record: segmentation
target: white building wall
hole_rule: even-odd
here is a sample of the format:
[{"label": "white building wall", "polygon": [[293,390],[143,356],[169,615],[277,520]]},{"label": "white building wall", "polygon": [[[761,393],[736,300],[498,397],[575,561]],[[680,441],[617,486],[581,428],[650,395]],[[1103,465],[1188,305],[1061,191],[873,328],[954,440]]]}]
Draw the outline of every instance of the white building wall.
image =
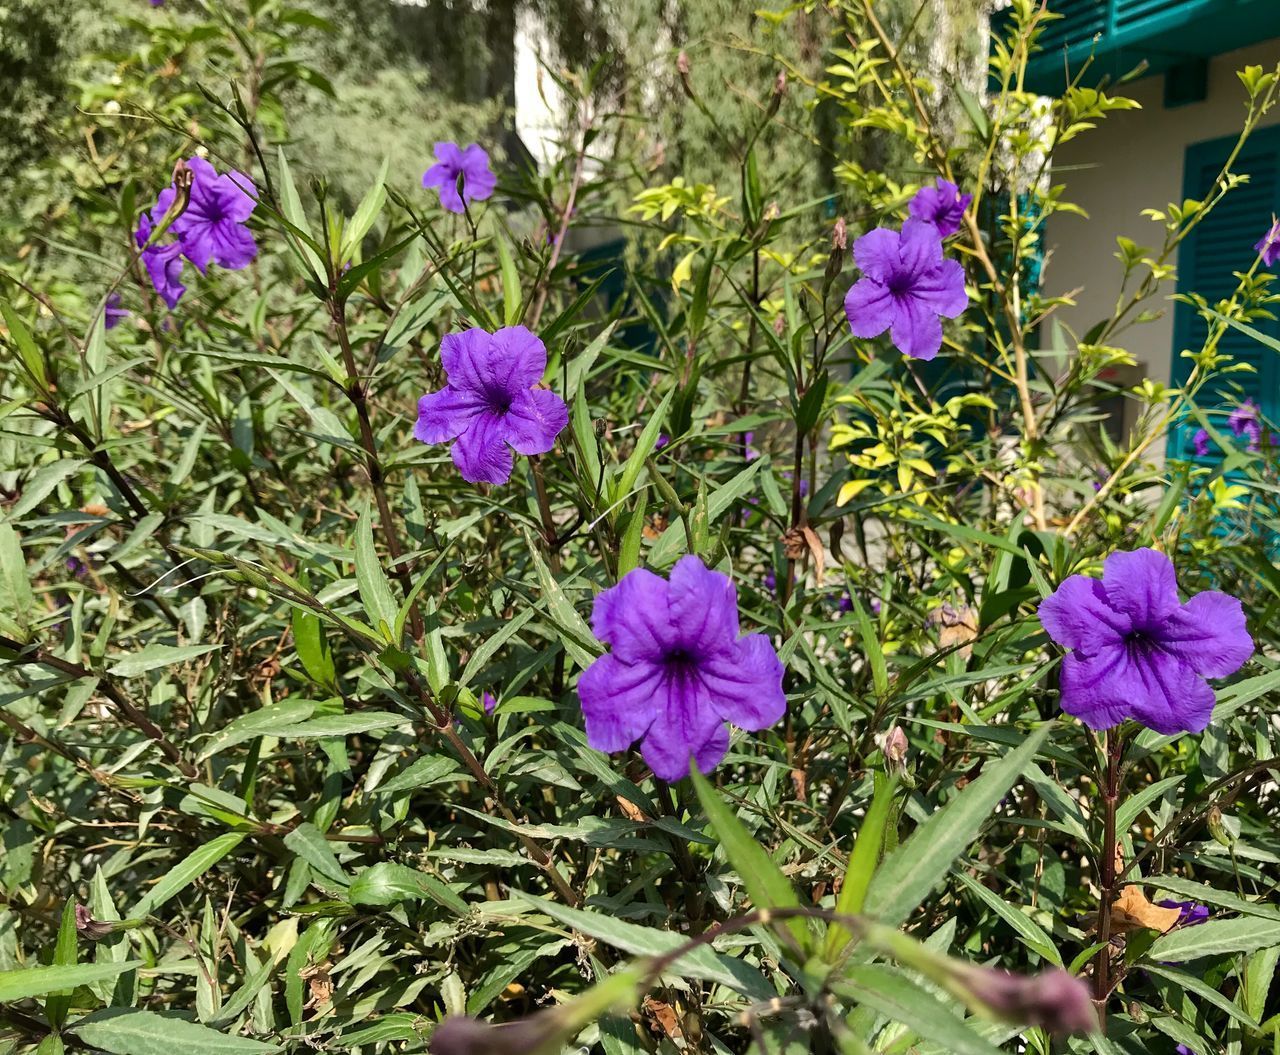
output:
[{"label": "white building wall", "polygon": [[[1182,202],[1186,147],[1193,144],[1239,132],[1244,119],[1246,95],[1235,72],[1250,64],[1273,68],[1280,57],[1280,38],[1212,58],[1206,100],[1169,109],[1163,103],[1164,75],[1149,77],[1115,90],[1140,102],[1142,109],[1114,113],[1055,152],[1052,182],[1066,185],[1064,199],[1083,206],[1090,218],[1067,214],[1053,215],[1046,225],[1046,249],[1050,255],[1043,274],[1045,293],[1059,296],[1074,290],[1077,305],[1054,314],[1080,338],[1097,322],[1113,314],[1123,269],[1115,256],[1117,235],[1124,235],[1147,247],[1161,243],[1164,229],[1140,214],[1144,208],[1164,209],[1169,202]],[[1167,281],[1147,307],[1162,314],[1157,320],[1125,329],[1112,343],[1127,349],[1144,367],[1145,376],[1168,383],[1171,378],[1175,281]],[[1261,125],[1280,124],[1279,107],[1262,120]],[[1268,218],[1259,217],[1258,238],[1266,232]]]}]

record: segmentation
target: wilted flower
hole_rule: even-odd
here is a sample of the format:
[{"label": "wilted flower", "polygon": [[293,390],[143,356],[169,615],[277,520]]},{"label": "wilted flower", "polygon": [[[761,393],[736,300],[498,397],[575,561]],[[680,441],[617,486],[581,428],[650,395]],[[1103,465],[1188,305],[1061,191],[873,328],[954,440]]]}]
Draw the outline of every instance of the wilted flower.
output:
[{"label": "wilted flower", "polygon": [[[257,204],[257,192],[252,180],[245,174],[233,170],[220,175],[209,161],[197,155],[185,162],[192,175],[189,204],[168,230],[178,237],[183,255],[203,273],[211,261],[230,270],[238,270],[247,266],[257,256],[257,244],[245,224]],[[156,225],[174,202],[177,192],[172,186],[162,191],[150,215]]]},{"label": "wilted flower", "polygon": [[973,199],[971,194],[961,194],[957,185],[939,177],[935,187],[922,187],[908,205],[910,217],[930,223],[937,229],[939,235],[944,238],[958,231],[962,224],[964,213]]},{"label": "wilted flower", "polygon": [[74,919],[76,930],[81,937],[89,941],[98,941],[113,934],[119,928],[119,924],[105,921],[99,921],[94,919],[88,907],[78,903],[74,910]]},{"label": "wilted flower", "polygon": [[1193,437],[1193,444],[1194,452],[1196,457],[1207,457],[1210,447],[1210,438],[1206,429],[1202,427],[1197,430]]},{"label": "wilted flower", "polygon": [[527,456],[550,451],[558,434],[568,423],[568,410],[563,400],[550,390],[535,388],[546,368],[546,348],[538,337],[523,326],[503,328],[492,334],[477,327],[443,337],[440,356],[449,381],[443,389],[420,397],[415,437],[426,444],[454,441],[450,455],[463,476],[469,482],[506,483],[513,468],[513,451]]},{"label": "wilted flower", "polygon": [[491,196],[496,186],[497,178],[491,168],[487,151],[473,142],[464,149],[452,142],[437,142],[434,147],[436,163],[423,174],[422,183],[424,188],[437,188],[442,205],[446,210],[459,214],[465,212],[465,203],[475,200],[485,200]]},{"label": "wilted flower", "polygon": [[909,747],[907,738],[901,727],[895,724],[887,732],[875,736],[875,741],[881,750],[884,757],[886,770],[901,777],[906,773],[906,760]]},{"label": "wilted flower", "polygon": [[1260,255],[1265,266],[1270,267],[1274,265],[1280,257],[1280,221],[1273,216],[1273,224],[1265,235],[1254,247],[1255,251]]},{"label": "wilted flower", "polygon": [[1063,969],[1051,969],[1035,975],[1023,976],[1004,971],[975,967],[965,971],[961,977],[962,984],[995,1015],[1014,1022],[1039,1026],[1054,1034],[1081,1034],[1095,1031],[1098,1027],[1097,1013],[1087,987],[1082,980]]},{"label": "wilted flower", "polygon": [[112,329],[131,314],[122,307],[122,296],[118,293],[111,293],[106,300],[104,310],[104,325],[107,330]]},{"label": "wilted flower", "polygon": [[942,345],[941,317],[954,318],[963,312],[967,305],[963,268],[957,261],[944,259],[941,238],[934,224],[921,220],[908,219],[900,232],[880,227],[855,240],[854,259],[865,275],[849,289],[845,299],[845,312],[854,337],[873,338],[888,330],[893,344],[907,356],[932,361]]},{"label": "wilted flower", "polygon": [[618,584],[595,597],[593,628],[597,636],[611,646],[611,652],[597,659],[581,676],[578,686],[590,746],[603,752],[619,752],[642,738],[641,753],[657,777],[672,783],[687,774],[691,757],[703,773],[710,772],[725,756],[729,739],[726,721],[753,731],[770,727],[784,715],[787,704],[782,689],[783,668],[767,636],[757,633],[739,637],[736,589],[727,575],[707,569],[695,555],[686,555],[675,565],[668,582],[644,568],[632,570]]},{"label": "wilted flower", "polygon": [[1049,636],[1061,646],[1074,650],[1063,659],[1061,679],[1062,708],[1096,730],[1111,727],[1130,717],[1161,733],[1198,732],[1206,727],[1214,704],[1214,693],[1205,679],[1223,677],[1235,672],[1254,652],[1240,601],[1220,591],[1204,591],[1183,604],[1179,602],[1174,567],[1166,555],[1147,548],[1113,553],[1106,559],[1102,580],[1074,574],[1040,605],[1039,616]]}]

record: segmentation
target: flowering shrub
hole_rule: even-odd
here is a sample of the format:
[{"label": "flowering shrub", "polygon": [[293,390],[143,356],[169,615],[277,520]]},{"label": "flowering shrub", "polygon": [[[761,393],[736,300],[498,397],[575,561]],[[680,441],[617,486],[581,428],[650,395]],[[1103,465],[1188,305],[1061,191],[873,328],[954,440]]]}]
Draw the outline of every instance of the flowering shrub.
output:
[{"label": "flowering shrub", "polygon": [[[1177,246],[1239,181],[1228,165],[1209,198],[1153,209],[1159,248],[1120,244],[1121,292],[1114,317],[1075,338],[1067,364],[1035,352],[1037,329],[1063,300],[1026,277],[1045,219],[1073,206],[1044,176],[1053,148],[1130,104],[1095,88],[1044,101],[1017,89],[1047,14],[1022,0],[992,54],[993,92],[955,129],[934,119],[941,97],[867,0],[845,0],[821,11],[832,62],[821,82],[787,67],[751,93],[760,123],[745,139],[718,128],[740,185],[716,188],[699,172],[643,177],[625,108],[610,106],[589,71],[558,78],[573,115],[558,162],[536,177],[486,142],[422,144],[422,186],[378,178],[356,202],[329,191],[319,160],[290,155],[286,102],[304,73],[288,49],[323,22],[272,4],[210,10],[205,22],[163,8],[133,29],[183,59],[160,106],[86,119],[97,167],[3,263],[3,522],[0,526],[1,794],[0,1041],[10,1051],[409,1052],[802,1050],[899,1053],[1271,1051],[1280,1029],[1277,862],[1276,447],[1259,407],[1206,395],[1239,365],[1219,348],[1224,333],[1272,312],[1273,218],[1258,217],[1258,261],[1226,302],[1189,299],[1205,323],[1185,386],[1136,385],[1139,425],[1118,445],[1096,420],[1128,327],[1169,291]],[[756,150],[801,150],[806,132],[777,117],[788,92],[838,121],[835,214],[760,181]],[[1244,139],[1275,103],[1277,71],[1243,70]],[[1197,461],[1154,458],[1170,430],[1201,427]],[[674,62],[688,103],[704,114],[696,60]],[[604,259],[584,251],[603,228],[628,233]],[[867,135],[901,165],[871,167]],[[233,77],[201,86],[202,57]],[[771,13],[780,32],[809,12]]]}]

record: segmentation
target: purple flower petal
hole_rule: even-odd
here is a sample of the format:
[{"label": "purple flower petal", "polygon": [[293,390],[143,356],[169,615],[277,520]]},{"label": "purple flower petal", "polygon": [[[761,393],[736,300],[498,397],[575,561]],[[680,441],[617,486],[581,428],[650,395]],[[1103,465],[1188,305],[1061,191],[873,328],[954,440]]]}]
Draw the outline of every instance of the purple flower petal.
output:
[{"label": "purple flower petal", "polygon": [[1128,615],[1135,629],[1140,630],[1157,626],[1181,608],[1173,565],[1166,555],[1150,548],[1112,553],[1105,561],[1102,581],[1111,607]]},{"label": "purple flower petal", "polygon": [[1134,691],[1144,691],[1142,678],[1133,668],[1127,651],[1121,646],[1101,650],[1090,658],[1074,652],[1064,657],[1060,676],[1061,705],[1064,712],[1078,718],[1091,729],[1105,729],[1117,725],[1130,715]]},{"label": "purple flower petal", "polygon": [[712,707],[709,695],[699,679],[685,671],[669,668],[661,690],[656,693],[657,713],[641,745],[642,756],[658,778],[671,783],[687,775],[691,757],[698,761],[700,770],[705,759],[713,765],[722,758],[728,743],[727,729]]},{"label": "purple flower petal", "polygon": [[701,666],[701,675],[720,717],[748,730],[755,731],[766,729],[779,722],[786,712],[786,699],[782,687],[783,667],[769,639],[761,634],[749,634],[738,641],[732,651],[709,656]]},{"label": "purple flower petal", "polygon": [[474,417],[450,448],[452,459],[464,479],[473,483],[503,484],[509,479],[513,466],[513,452],[505,441],[505,429],[499,416],[487,409]]},{"label": "purple flower petal", "polygon": [[527,455],[543,453],[553,448],[556,437],[568,423],[568,407],[553,392],[532,388],[540,379],[546,364],[546,349],[540,340],[525,327],[502,328],[493,335],[479,328],[448,334],[442,340],[441,359],[449,381],[445,388],[420,398],[415,437],[424,443],[437,443],[456,438],[452,458],[468,481],[502,483],[508,481],[513,464],[512,450]]},{"label": "purple flower petal", "polygon": [[894,344],[901,352],[909,357],[927,361],[934,359],[941,347],[943,334],[940,318],[925,302],[911,294],[898,297],[894,322],[890,330],[890,337]]},{"label": "purple flower petal", "polygon": [[893,324],[896,316],[896,306],[892,295],[887,286],[870,277],[863,277],[852,286],[846,294],[844,305],[846,316],[854,336],[861,338],[873,338],[879,336]]},{"label": "purple flower petal", "polygon": [[965,212],[972,200],[972,194],[961,195],[956,184],[938,177],[935,188],[921,187],[908,206],[911,217],[931,223],[944,238],[956,232],[962,225]]},{"label": "purple flower petal", "polygon": [[1062,660],[1061,707],[1094,729],[1108,728],[1129,717],[1163,734],[1203,731],[1210,718],[1216,697],[1205,677],[1221,677],[1236,671],[1254,651],[1240,601],[1217,591],[1201,592],[1184,605],[1179,602],[1174,568],[1166,556],[1151,549],[1113,553],[1106,559],[1102,582],[1074,575],[1040,606],[1041,621],[1054,641],[1076,650]]},{"label": "purple flower petal", "polygon": [[670,574],[668,594],[669,619],[674,630],[685,649],[708,653],[732,651],[739,634],[736,589],[729,577],[706,568],[696,556],[686,555],[675,566]]},{"label": "purple flower petal", "polygon": [[1205,591],[1193,597],[1166,620],[1152,636],[1164,650],[1182,659],[1203,677],[1217,678],[1228,676],[1240,668],[1254,652],[1254,643],[1246,628],[1246,620],[1241,601],[1219,591]]},{"label": "purple flower petal", "polygon": [[674,647],[676,636],[669,615],[669,587],[667,582],[647,569],[638,568],[629,573],[615,586],[595,596],[591,628],[598,638],[611,646],[614,656],[626,662],[658,661],[666,650]]},{"label": "purple flower petal", "polygon": [[901,248],[901,235],[892,229],[880,227],[873,230],[855,240],[853,255],[858,268],[868,277],[882,283],[887,283],[902,267]]},{"label": "purple flower petal", "polygon": [[451,142],[436,142],[434,149],[436,163],[423,174],[422,183],[425,188],[437,188],[442,206],[449,211],[460,214],[465,211],[466,203],[475,200],[484,200],[491,196],[497,184],[497,177],[491,170],[487,153],[478,144],[470,144],[464,150]]},{"label": "purple flower petal", "polygon": [[625,750],[647,732],[657,713],[657,700],[665,682],[665,672],[661,666],[645,662],[631,664],[622,661],[615,655],[605,655],[596,660],[581,676],[578,683],[578,692],[584,714],[587,742],[593,749],[608,753]]},{"label": "purple flower petal", "polygon": [[916,219],[909,219],[903,224],[899,247],[901,261],[900,270],[916,275],[924,275],[940,267],[943,262],[943,247],[937,228],[930,223]]},{"label": "purple flower petal", "polygon": [[517,453],[528,455],[541,454],[551,450],[555,443],[556,436],[568,425],[568,408],[561,398],[549,390],[532,389],[517,393],[510,405],[504,421],[507,441]]},{"label": "purple flower petal", "polygon": [[414,431],[415,437],[422,442],[432,444],[453,440],[468,428],[476,416],[488,409],[489,402],[474,389],[462,388],[447,385],[443,389],[419,397],[418,418]]},{"label": "purple flower petal", "polygon": [[1063,647],[1074,649],[1086,655],[1093,655],[1105,648],[1119,644],[1132,629],[1132,620],[1109,606],[1105,589],[1099,580],[1074,574],[1064,581],[1055,593],[1040,604],[1039,613],[1042,624],[1052,639]]}]

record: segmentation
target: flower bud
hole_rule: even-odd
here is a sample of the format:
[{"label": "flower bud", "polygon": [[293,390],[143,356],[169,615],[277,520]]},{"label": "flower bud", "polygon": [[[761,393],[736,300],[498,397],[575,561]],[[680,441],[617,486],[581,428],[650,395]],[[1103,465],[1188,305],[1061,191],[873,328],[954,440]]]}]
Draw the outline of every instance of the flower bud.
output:
[{"label": "flower bud", "polygon": [[428,1050],[434,1055],[536,1055],[539,1051],[553,1047],[561,1035],[555,1008],[510,1023],[493,1025],[468,1016],[453,1015],[446,1018],[432,1033],[428,1042]]},{"label": "flower bud", "polygon": [[690,78],[691,68],[689,57],[685,51],[681,50],[678,55],[676,64],[678,72],[684,92],[689,99],[693,100],[695,96]]},{"label": "flower bud", "polygon": [[1235,838],[1225,823],[1221,809],[1214,805],[1207,813],[1206,822],[1211,837],[1222,846],[1229,848],[1234,844]]},{"label": "flower bud", "polygon": [[997,1016],[1015,1022],[1039,1026],[1055,1034],[1079,1034],[1098,1030],[1098,1015],[1087,987],[1082,980],[1062,969],[1053,969],[1035,975],[1023,976],[1004,971],[975,967],[965,972],[962,981],[976,999]]},{"label": "flower bud", "polygon": [[843,217],[838,217],[832,229],[831,244],[833,252],[844,253],[847,249],[847,232],[846,223]]},{"label": "flower bud", "polygon": [[785,71],[779,71],[774,83],[767,112],[768,118],[772,118],[778,111],[782,98],[785,94],[786,90],[786,78]]}]

